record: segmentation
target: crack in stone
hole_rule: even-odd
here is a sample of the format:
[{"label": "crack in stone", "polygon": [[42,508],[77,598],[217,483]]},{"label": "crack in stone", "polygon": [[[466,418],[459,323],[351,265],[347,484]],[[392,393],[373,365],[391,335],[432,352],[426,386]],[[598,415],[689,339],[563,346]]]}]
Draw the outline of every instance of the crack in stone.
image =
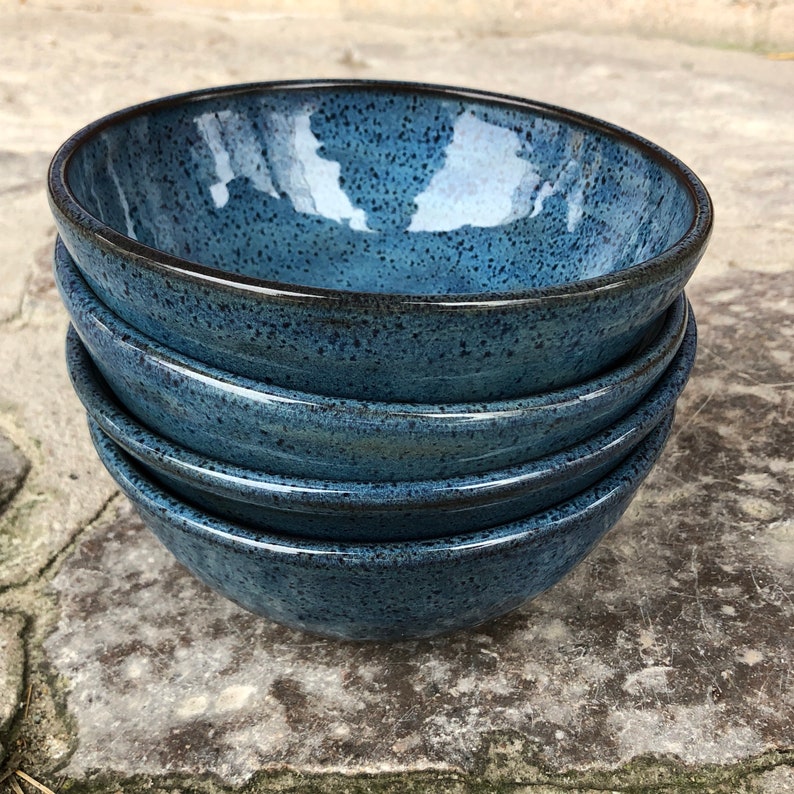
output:
[{"label": "crack in stone", "polygon": [[32,622],[30,617],[22,612],[0,609],[0,615],[21,620],[22,626],[19,633],[22,661],[22,674],[16,697],[19,704],[16,711],[10,718],[5,725],[0,725],[0,778],[2,778],[5,766],[13,764],[15,756],[14,751],[10,749],[19,732],[25,711],[25,704],[20,701],[20,695],[27,690],[29,667],[29,638]]},{"label": "crack in stone", "polygon": [[82,779],[65,779],[70,794],[98,794],[110,791],[123,791],[128,794],[155,790],[163,794],[260,794],[293,792],[303,794],[486,794],[518,794],[536,789],[545,794],[563,794],[567,792],[619,792],[623,794],[692,794],[705,791],[715,794],[735,794],[757,790],[748,787],[762,775],[778,768],[794,767],[794,751],[771,751],[744,762],[727,767],[692,768],[673,759],[642,757],[614,770],[570,773],[551,773],[529,763],[531,771],[523,774],[509,761],[503,764],[487,760],[485,749],[482,767],[473,773],[426,770],[407,773],[311,774],[280,770],[259,773],[241,787],[223,784],[214,775],[139,775],[127,777],[110,773],[93,773]]},{"label": "crack in stone", "polygon": [[[68,762],[77,747],[78,739],[73,720],[66,706],[66,698],[56,672],[51,668],[42,649],[44,633],[39,625],[41,616],[22,609],[16,609],[5,614],[14,614],[22,620],[23,624],[20,634],[23,658],[23,667],[18,708],[0,738],[0,747],[5,747],[5,755],[0,758],[0,780],[19,769],[59,791],[61,786],[53,781],[54,777]],[[53,749],[59,742],[64,751],[53,760]],[[31,598],[35,602],[37,597],[34,593]]]},{"label": "crack in stone", "polygon": [[116,490],[103,501],[95,512],[86,519],[84,526],[78,527],[68,544],[58,550],[35,572],[22,581],[0,586],[0,598],[10,593],[22,590],[39,581],[47,581],[56,575],[60,563],[69,557],[80,542],[85,533],[102,520],[106,511],[121,497],[120,491]]}]

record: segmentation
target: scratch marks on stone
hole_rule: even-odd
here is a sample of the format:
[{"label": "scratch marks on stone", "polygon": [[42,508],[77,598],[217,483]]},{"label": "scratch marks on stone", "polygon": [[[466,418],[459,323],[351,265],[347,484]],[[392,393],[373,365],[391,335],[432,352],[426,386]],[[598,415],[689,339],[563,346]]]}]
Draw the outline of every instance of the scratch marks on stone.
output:
[{"label": "scratch marks on stone", "polygon": [[701,344],[701,352],[709,354],[724,367],[724,369],[732,374],[749,381],[755,385],[775,389],[782,389],[794,387],[794,380],[789,381],[775,382],[772,383],[761,380],[747,372],[742,371],[732,366],[727,358],[720,355],[713,350]]},{"label": "scratch marks on stone", "polygon": [[707,624],[706,615],[703,605],[698,580],[698,573],[697,550],[697,546],[692,546],[690,566],[693,580],[694,595],[700,618],[700,624],[704,634],[709,635],[713,633],[712,628]]}]

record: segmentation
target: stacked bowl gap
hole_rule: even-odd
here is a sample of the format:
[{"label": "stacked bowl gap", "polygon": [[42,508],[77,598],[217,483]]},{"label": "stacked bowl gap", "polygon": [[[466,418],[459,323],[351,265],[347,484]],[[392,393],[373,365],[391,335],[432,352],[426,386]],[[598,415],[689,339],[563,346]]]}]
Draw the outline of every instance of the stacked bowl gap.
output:
[{"label": "stacked bowl gap", "polygon": [[168,97],[111,114],[78,132],[57,151],[49,171],[49,196],[59,233],[54,256],[55,280],[71,319],[66,346],[67,365],[99,457],[155,535],[198,579],[248,609],[297,629],[347,640],[402,640],[469,628],[507,613],[553,585],[578,564],[618,520],[662,452],[695,358],[697,326],[683,289],[705,250],[713,225],[711,200],[700,180],[673,155],[624,129],[562,108],[470,89],[388,82],[334,80],[249,84]]}]

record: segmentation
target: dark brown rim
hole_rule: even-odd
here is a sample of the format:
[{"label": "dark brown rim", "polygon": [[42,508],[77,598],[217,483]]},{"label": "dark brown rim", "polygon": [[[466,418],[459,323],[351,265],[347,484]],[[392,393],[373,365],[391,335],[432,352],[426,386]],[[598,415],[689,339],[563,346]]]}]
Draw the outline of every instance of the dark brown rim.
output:
[{"label": "dark brown rim", "polygon": [[[202,283],[262,297],[312,302],[318,300],[389,306],[425,304],[445,309],[484,307],[564,300],[585,294],[631,287],[649,277],[660,281],[675,272],[681,261],[699,257],[708,241],[713,225],[713,205],[704,184],[683,162],[657,145],[616,125],[561,107],[492,92],[448,86],[395,81],[328,79],[261,82],[206,89],[169,96],[129,107],[94,121],[70,137],[55,153],[48,172],[48,191],[52,208],[67,221],[89,233],[100,247],[110,253],[134,258],[139,265],[168,276],[178,275]],[[659,255],[619,271],[589,279],[541,288],[504,292],[421,295],[346,291],[252,278],[205,266],[148,246],[130,238],[102,222],[83,207],[69,187],[67,173],[71,159],[80,147],[107,128],[148,113],[218,97],[269,91],[327,89],[364,90],[373,88],[487,102],[516,107],[596,130],[640,151],[660,164],[684,185],[693,200],[694,217],[685,234]]]}]

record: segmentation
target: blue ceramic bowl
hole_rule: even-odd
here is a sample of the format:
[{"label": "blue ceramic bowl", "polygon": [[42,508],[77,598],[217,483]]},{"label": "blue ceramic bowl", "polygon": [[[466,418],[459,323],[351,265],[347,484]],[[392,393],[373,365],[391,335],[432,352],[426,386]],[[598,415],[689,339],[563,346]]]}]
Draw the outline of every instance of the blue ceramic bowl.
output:
[{"label": "blue ceramic bowl", "polygon": [[224,370],[306,392],[383,401],[445,403],[515,398],[577,383],[612,365],[633,348],[682,290],[705,249],[712,226],[712,206],[704,186],[686,166],[654,144],[598,119],[522,99],[458,88],[363,81],[305,81],[228,87],[166,98],[115,113],[77,132],[54,156],[48,180],[51,205],[60,234],[95,293],[118,315],[164,345]]},{"label": "blue ceramic bowl", "polygon": [[146,472],[182,498],[218,516],[246,524],[249,528],[315,539],[377,542],[436,537],[472,531],[507,523],[570,498],[613,470],[672,410],[686,382],[694,360],[696,344],[695,320],[690,318],[687,336],[669,370],[638,408],[605,431],[559,453],[523,465],[481,475],[433,481],[382,483],[362,483],[284,478],[237,467],[201,457],[158,437],[134,420],[115,401],[73,330],[67,336],[67,361],[72,383],[91,418],[92,432],[104,432],[143,465]]},{"label": "blue ceramic bowl", "polygon": [[212,588],[246,608],[292,627],[339,638],[389,640],[426,636],[472,626],[508,612],[553,585],[583,558],[620,517],[659,455],[671,428],[670,414],[626,461],[593,487],[547,511],[496,528],[434,540],[375,545],[303,541],[276,534],[260,534],[203,512],[170,495],[141,471],[121,449],[99,431],[94,438],[101,459],[148,526],[183,565]]},{"label": "blue ceramic bowl", "polygon": [[653,340],[620,366],[579,385],[519,400],[438,406],[363,402],[306,394],[266,385],[214,369],[167,349],[142,335],[107,309],[88,288],[61,242],[56,245],[55,276],[73,323],[113,391],[129,411],[155,432],[185,447],[220,460],[281,475],[317,479],[383,481],[411,481],[466,476],[516,465],[576,444],[606,428],[637,406],[672,361],[686,329],[687,305],[682,294],[670,308]]}]

